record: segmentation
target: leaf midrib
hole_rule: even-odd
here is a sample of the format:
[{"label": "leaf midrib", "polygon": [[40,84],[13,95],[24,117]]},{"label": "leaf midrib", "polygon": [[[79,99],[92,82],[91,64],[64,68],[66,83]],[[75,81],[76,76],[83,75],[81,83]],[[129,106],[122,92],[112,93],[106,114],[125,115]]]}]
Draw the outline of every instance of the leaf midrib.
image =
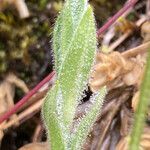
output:
[{"label": "leaf midrib", "polygon": [[60,72],[58,75],[58,80],[61,74],[62,67],[64,66],[65,61],[68,56],[70,52],[69,49],[71,49],[72,43],[74,42],[76,35],[78,32],[77,32],[83,19],[84,19],[84,15],[85,15],[90,6],[86,6],[88,7],[84,10],[82,16],[81,14],[81,19],[80,20],[77,27],[76,28],[74,32],[70,43],[67,50],[66,49],[67,52],[62,61],[62,64],[61,64],[59,72]]}]

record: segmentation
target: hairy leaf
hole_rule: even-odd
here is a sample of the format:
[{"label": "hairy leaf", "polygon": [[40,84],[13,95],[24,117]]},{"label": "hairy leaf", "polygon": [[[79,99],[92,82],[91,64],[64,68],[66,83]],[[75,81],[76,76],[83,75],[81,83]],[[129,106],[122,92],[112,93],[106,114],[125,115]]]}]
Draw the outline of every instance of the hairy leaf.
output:
[{"label": "hairy leaf", "polygon": [[65,56],[68,52],[69,49],[67,48],[70,46],[71,42],[71,38],[75,32],[75,30],[77,27],[83,14],[84,9],[86,9],[87,5],[87,1],[85,0],[68,0],[65,5],[63,10],[61,12],[56,21],[55,28],[54,27],[53,41],[53,45],[55,60],[55,68],[57,72],[58,73],[59,73],[59,69],[61,65],[61,64],[66,56]]},{"label": "hairy leaf", "polygon": [[93,104],[93,105],[90,111],[82,118],[80,123],[79,124],[78,128],[75,130],[77,130],[73,135],[71,141],[71,150],[74,150],[81,149],[81,147],[83,144],[92,126],[96,120],[98,115],[100,114],[100,111],[102,107],[106,93],[106,89],[105,87],[101,89],[98,93],[93,95],[94,96],[90,98],[92,99],[90,99]]},{"label": "hairy leaf", "polygon": [[70,122],[73,118],[77,104],[78,104],[79,95],[86,85],[90,70],[93,60],[96,48],[96,36],[95,25],[92,13],[92,9],[88,6],[82,17],[80,22],[75,31],[77,31],[75,33],[70,40],[71,40],[71,42],[69,46],[69,50],[64,59],[60,68],[60,73],[58,76],[58,80],[59,80],[65,105],[64,106],[63,111],[66,125],[72,123]]},{"label": "hairy leaf", "polygon": [[62,111],[61,108],[62,102],[62,98],[61,91],[58,84],[56,83],[54,87],[50,90],[45,98],[44,105],[43,104],[42,114],[44,118],[45,124],[47,131],[48,137],[51,144],[51,149],[53,150],[57,150],[61,149],[62,150],[66,150],[67,148],[67,141],[69,138],[69,134],[66,129],[62,121],[62,116],[60,112]]},{"label": "hairy leaf", "polygon": [[[86,1],[81,0],[79,4],[75,2],[75,0],[72,1],[73,2],[72,4],[70,0],[67,4],[66,2],[65,8],[62,12],[58,18],[54,32],[54,45],[53,43],[55,58],[55,65],[57,70],[58,80],[59,81],[61,85],[64,102],[65,104],[63,110],[65,124],[69,126],[72,121],[75,111],[76,107],[78,103],[79,96],[83,89],[86,85],[93,60],[96,49],[96,35],[94,18],[93,15],[92,10],[89,5],[88,7]],[[70,15],[70,11],[71,13],[71,18]],[[80,7],[79,6],[81,3]],[[72,18],[72,23],[71,21]]]},{"label": "hairy leaf", "polygon": [[[61,149],[64,150],[73,149],[81,146],[81,142],[83,142],[92,124],[95,120],[96,116],[96,112],[101,105],[101,101],[97,101],[97,97],[101,97],[99,93],[96,97],[96,102],[91,109],[87,117],[85,117],[78,128],[77,135],[72,138],[71,137],[70,129],[72,124],[75,113],[76,108],[79,103],[79,99],[81,98],[81,94],[85,88],[88,80],[91,67],[93,63],[94,58],[96,51],[96,43],[97,45],[96,37],[96,33],[95,22],[93,14],[92,9],[88,4],[86,0],[67,0],[65,4],[63,9],[57,19],[56,24],[54,29],[53,40],[53,44],[55,63],[55,69],[57,73],[57,80],[54,87],[47,94],[43,108],[43,114],[52,150],[57,150]],[[81,141],[76,141],[80,133],[83,133]],[[101,96],[103,96],[103,89],[102,91]],[[73,139],[73,143],[76,145],[71,144]],[[89,122],[87,125],[87,120]],[[86,130],[84,130],[84,125]]]}]

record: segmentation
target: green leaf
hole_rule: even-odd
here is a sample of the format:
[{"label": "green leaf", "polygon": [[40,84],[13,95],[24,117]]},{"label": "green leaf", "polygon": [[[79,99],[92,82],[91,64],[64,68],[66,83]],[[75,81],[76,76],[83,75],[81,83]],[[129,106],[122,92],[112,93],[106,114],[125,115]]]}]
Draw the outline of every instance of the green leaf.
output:
[{"label": "green leaf", "polygon": [[58,80],[62,86],[63,98],[65,102],[64,111],[63,111],[66,124],[70,125],[72,118],[73,120],[73,115],[78,102],[79,96],[86,84],[88,79],[89,73],[93,60],[96,49],[96,38],[95,23],[93,15],[92,10],[87,4],[87,1],[83,0],[68,0],[65,5],[57,20],[56,25],[54,31],[54,35],[53,44],[55,60],[55,68],[57,72]]},{"label": "green leaf", "polygon": [[87,0],[68,0],[71,13],[71,15],[73,19],[72,20],[74,30],[79,24],[80,22],[80,20],[82,17],[83,13],[87,8],[88,5]]},{"label": "green leaf", "polygon": [[80,19],[82,15],[86,5],[87,5],[87,1],[81,0],[68,0],[65,5],[63,10],[61,12],[56,21],[55,28],[54,27],[53,41],[53,45],[55,60],[55,68],[58,74],[59,72],[59,66],[60,68],[62,61],[63,63],[63,58],[65,58],[67,53],[68,53],[68,47],[70,46],[71,42],[71,37],[73,36],[74,32],[78,25],[80,21]]},{"label": "green leaf", "polygon": [[70,41],[71,36],[72,38],[73,32],[73,26],[71,12],[68,1],[67,1],[65,5],[63,10],[60,13],[60,14],[57,19],[54,30],[53,39],[53,46],[55,62],[55,69],[58,76],[59,72],[59,69],[63,61],[63,57],[64,59],[65,55],[67,52],[67,51]]},{"label": "green leaf", "polygon": [[52,150],[66,150],[67,148],[67,144],[69,137],[69,133],[68,133],[66,128],[63,123],[62,118],[61,112],[62,98],[61,91],[58,84],[56,83],[54,87],[49,91],[45,98],[45,99],[42,111],[42,115],[45,122],[45,126],[47,130],[47,132],[51,147]]},{"label": "green leaf", "polygon": [[61,34],[62,27],[61,29],[62,25],[62,16],[61,12],[57,19],[55,25],[53,36],[53,44],[54,58],[55,58],[54,63],[54,69],[56,70],[57,76],[59,71],[59,67],[61,64],[61,60],[62,62],[61,57],[61,43],[60,45],[61,41],[61,37],[62,33]]},{"label": "green leaf", "polygon": [[93,17],[92,10],[90,6],[88,6],[86,11],[84,13],[79,24],[79,26],[77,26],[76,31],[72,38],[70,39],[71,41],[69,48],[68,47],[69,50],[64,59],[60,68],[60,73],[58,77],[58,81],[60,82],[60,86],[61,86],[64,103],[65,104],[63,110],[65,123],[69,125],[72,121],[75,111],[76,107],[78,103],[79,96],[86,85],[88,80],[89,74],[95,53],[96,49],[96,38],[95,23]]},{"label": "green leaf", "polygon": [[[67,0],[65,4],[63,9],[57,19],[56,24],[54,29],[53,40],[53,44],[55,63],[55,69],[57,73],[57,80],[54,87],[49,92],[46,98],[43,108],[43,114],[52,150],[57,150],[62,149],[66,150],[70,149],[71,138],[70,128],[72,124],[75,113],[76,108],[79,103],[79,99],[81,98],[82,94],[81,94],[86,87],[90,72],[91,67],[93,63],[96,50],[96,43],[97,45],[96,37],[96,33],[95,22],[92,9],[88,4],[86,0]],[[90,116],[94,113],[90,112],[89,115],[89,119],[90,121]],[[96,111],[96,106],[92,109],[92,110]],[[86,126],[87,130],[88,130],[90,126]],[[81,123],[81,126],[84,125],[84,123]],[[84,134],[84,138],[86,134]],[[76,139],[75,142],[76,145]]]},{"label": "green leaf", "polygon": [[93,95],[94,96],[90,98],[92,99],[90,99],[93,104],[93,105],[90,111],[82,118],[80,123],[79,124],[79,125],[76,130],[77,130],[73,135],[72,139],[71,140],[71,150],[78,150],[76,149],[80,150],[83,144],[87,137],[92,126],[96,120],[98,116],[100,113],[100,111],[102,107],[106,93],[106,89],[105,87],[101,89],[98,93]]}]

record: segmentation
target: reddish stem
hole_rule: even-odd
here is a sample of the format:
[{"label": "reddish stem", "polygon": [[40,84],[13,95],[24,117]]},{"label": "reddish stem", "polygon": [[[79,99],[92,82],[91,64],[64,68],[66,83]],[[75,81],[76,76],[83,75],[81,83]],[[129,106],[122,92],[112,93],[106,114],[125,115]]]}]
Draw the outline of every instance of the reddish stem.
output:
[{"label": "reddish stem", "polygon": [[97,34],[98,36],[107,30],[116,20],[126,12],[129,8],[133,7],[138,0],[131,0],[127,2],[125,6],[121,9],[111,18],[97,31]]},{"label": "reddish stem", "polygon": [[[52,72],[46,77],[34,88],[25,95],[16,105],[3,115],[0,118],[0,123],[1,123],[6,120],[13,114],[17,112],[29,99],[40,89],[43,85],[51,80],[55,73],[54,71]],[[130,8],[133,7],[138,0],[129,0],[131,1],[127,2],[127,4],[117,13],[106,23],[97,31],[97,34],[98,36],[108,29],[118,18]]]},{"label": "reddish stem", "polygon": [[52,72],[46,77],[36,86],[23,97],[16,105],[3,115],[0,117],[0,123],[1,123],[6,120],[13,114],[19,110],[17,109],[20,109],[33,95],[46,83],[50,81],[53,77],[55,73],[54,71]]}]

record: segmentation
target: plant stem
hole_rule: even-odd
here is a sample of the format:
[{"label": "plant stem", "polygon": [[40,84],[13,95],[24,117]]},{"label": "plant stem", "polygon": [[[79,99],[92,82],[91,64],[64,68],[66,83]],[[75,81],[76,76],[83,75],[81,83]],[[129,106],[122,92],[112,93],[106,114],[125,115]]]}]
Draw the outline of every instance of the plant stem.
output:
[{"label": "plant stem", "polygon": [[[3,115],[0,118],[0,123],[1,123],[6,120],[13,114],[17,112],[20,107],[22,107],[30,98],[32,96],[46,83],[51,80],[52,76],[54,76],[55,72],[54,71],[51,73],[45,78],[33,89],[27,93],[28,94],[24,96],[16,105]],[[131,0],[129,1],[128,1],[126,5],[118,12],[106,23],[97,31],[97,36],[98,36],[107,30],[116,20],[130,8],[133,7],[138,0]]]},{"label": "plant stem", "polygon": [[22,108],[22,106],[36,93],[43,85],[51,80],[55,73],[54,71],[52,72],[45,78],[36,86],[23,97],[16,105],[3,115],[0,117],[0,123],[1,123],[6,120],[13,114],[19,110],[21,106]]},{"label": "plant stem", "polygon": [[124,14],[127,10],[135,5],[138,0],[131,0],[127,2],[125,6],[121,9],[109,20],[108,21],[108,22],[103,25],[97,32],[97,34],[98,36],[107,30],[118,18]]},{"label": "plant stem", "polygon": [[149,49],[147,60],[146,69],[145,67],[145,72],[143,80],[141,87],[140,94],[140,98],[139,102],[138,107],[135,114],[135,122],[133,128],[133,130],[131,134],[131,138],[130,145],[129,149],[132,150],[138,150],[139,148],[140,139],[142,134],[145,122],[146,117],[146,113],[148,109],[148,107],[150,96],[150,90],[149,92],[150,86],[150,51]]}]

